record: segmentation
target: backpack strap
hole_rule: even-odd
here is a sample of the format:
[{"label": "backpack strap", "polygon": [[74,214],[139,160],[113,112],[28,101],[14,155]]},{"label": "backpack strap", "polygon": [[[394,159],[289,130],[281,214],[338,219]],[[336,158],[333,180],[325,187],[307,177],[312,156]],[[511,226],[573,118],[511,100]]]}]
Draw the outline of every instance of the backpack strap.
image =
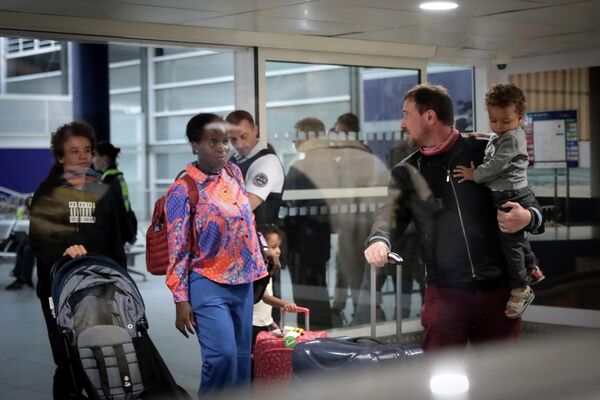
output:
[{"label": "backpack strap", "polygon": [[188,194],[188,199],[190,207],[190,227],[191,245],[190,250],[195,254],[199,254],[198,247],[198,239],[196,230],[193,223],[194,219],[197,209],[197,205],[199,201],[199,193],[196,181],[189,175],[185,174],[182,179],[186,182],[187,186]]},{"label": "backpack strap", "polygon": [[[256,228],[256,222],[254,225],[256,235],[259,241],[260,248],[265,261],[265,264],[268,265],[268,261],[266,255],[268,253],[269,249],[263,234]],[[243,188],[242,184],[233,170],[232,170],[230,164],[226,163],[224,168],[229,175],[233,177],[241,188]],[[262,298],[262,292],[257,301],[255,297],[255,303]],[[266,290],[266,283],[265,288]],[[269,275],[270,278],[270,272]],[[264,294],[264,289],[263,292]]]},{"label": "backpack strap", "polygon": [[241,182],[238,178],[234,171],[231,168],[230,164],[228,163],[226,163],[224,167],[224,168],[229,175],[233,177],[240,187],[241,188],[243,188],[243,186]]},{"label": "backpack strap", "polygon": [[[244,189],[244,187],[233,170],[231,168],[230,164],[226,163],[224,167],[224,168],[229,175],[233,177],[240,187],[242,189]],[[265,246],[268,250],[268,247],[265,240],[263,235],[259,231],[255,229],[257,234],[259,241],[260,246],[261,244],[261,248],[264,252]],[[256,222],[255,224],[255,228],[256,228]]]}]

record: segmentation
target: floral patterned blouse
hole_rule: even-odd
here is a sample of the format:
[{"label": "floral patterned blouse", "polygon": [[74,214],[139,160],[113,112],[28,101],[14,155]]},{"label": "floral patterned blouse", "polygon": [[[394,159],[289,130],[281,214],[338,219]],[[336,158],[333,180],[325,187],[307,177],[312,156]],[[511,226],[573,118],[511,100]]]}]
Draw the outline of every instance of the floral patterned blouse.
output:
[{"label": "floral patterned blouse", "polygon": [[[243,185],[243,177],[238,167],[229,162],[218,175],[207,175],[201,171],[192,163],[187,166],[186,173],[196,181],[200,193],[194,220],[190,222],[190,209],[186,182],[182,179],[176,180],[168,190],[165,207],[168,235],[169,263],[166,276],[166,284],[173,293],[175,302],[189,301],[189,277],[192,270],[217,283],[233,285],[249,283],[266,275],[267,271],[260,248],[255,226],[254,216]],[[199,254],[191,254],[189,226],[192,222],[197,232]]]}]

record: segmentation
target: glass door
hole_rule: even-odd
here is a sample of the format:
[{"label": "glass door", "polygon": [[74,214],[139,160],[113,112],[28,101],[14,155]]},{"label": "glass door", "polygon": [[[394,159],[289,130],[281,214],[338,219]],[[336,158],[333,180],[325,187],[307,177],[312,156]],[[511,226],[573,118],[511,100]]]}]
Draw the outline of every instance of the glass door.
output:
[{"label": "glass door", "polygon": [[[280,211],[281,223],[286,236],[281,291],[283,297],[293,298],[297,304],[311,309],[311,329],[327,329],[369,323],[369,268],[363,257],[364,244],[369,234],[375,213],[387,195],[389,168],[411,152],[399,128],[402,115],[403,93],[421,80],[422,65],[410,61],[407,66],[395,59],[375,60],[363,57],[341,59],[319,55],[261,50],[259,54],[259,77],[264,88],[261,92],[261,140],[268,140],[282,161],[286,174],[284,205]],[[404,317],[416,317],[420,309],[423,272],[412,241],[416,238],[409,234],[395,244],[394,249],[402,254],[406,260],[402,280]],[[395,270],[379,270],[377,310],[379,320],[395,320],[394,287]]]}]

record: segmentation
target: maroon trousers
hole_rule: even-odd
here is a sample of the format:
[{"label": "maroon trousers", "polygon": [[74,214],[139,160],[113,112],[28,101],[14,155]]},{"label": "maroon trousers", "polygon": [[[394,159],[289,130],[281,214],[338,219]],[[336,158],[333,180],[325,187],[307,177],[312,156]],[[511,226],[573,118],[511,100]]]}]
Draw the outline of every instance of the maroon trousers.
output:
[{"label": "maroon trousers", "polygon": [[421,315],[421,322],[424,328],[424,336],[423,347],[425,351],[429,351],[454,346],[465,346],[468,342],[475,344],[484,342],[515,339],[519,337],[521,326],[521,318],[513,319],[507,318],[504,313],[506,304],[510,297],[510,288],[500,288],[470,292],[436,286],[428,286],[425,290],[425,300]]}]

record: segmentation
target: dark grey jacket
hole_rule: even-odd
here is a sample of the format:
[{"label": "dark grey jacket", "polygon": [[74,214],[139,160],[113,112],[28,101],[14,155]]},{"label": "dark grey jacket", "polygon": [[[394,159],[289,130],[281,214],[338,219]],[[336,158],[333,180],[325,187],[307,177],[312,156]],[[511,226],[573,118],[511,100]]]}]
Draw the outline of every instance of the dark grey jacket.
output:
[{"label": "dark grey jacket", "polygon": [[[472,160],[478,166],[482,161],[486,142],[481,140],[460,138],[449,152],[426,157],[417,151],[395,167],[392,172],[387,203],[378,212],[368,243],[380,240],[389,242],[402,233],[413,219],[418,231],[425,264],[427,282],[446,287],[469,290],[479,287],[497,287],[508,284],[506,265],[500,248],[498,224],[489,189],[473,182],[458,183],[458,179],[452,178],[452,170],[458,165],[470,165]],[[536,212],[532,212],[532,222],[528,230],[543,233],[543,224]]]},{"label": "dark grey jacket", "polygon": [[528,161],[527,144],[525,133],[522,128],[518,127],[499,136],[495,134],[491,134],[486,146],[484,159],[482,164],[475,170],[474,177],[475,182],[486,185],[490,189],[498,191],[504,191],[524,188],[528,185],[527,174]]}]

